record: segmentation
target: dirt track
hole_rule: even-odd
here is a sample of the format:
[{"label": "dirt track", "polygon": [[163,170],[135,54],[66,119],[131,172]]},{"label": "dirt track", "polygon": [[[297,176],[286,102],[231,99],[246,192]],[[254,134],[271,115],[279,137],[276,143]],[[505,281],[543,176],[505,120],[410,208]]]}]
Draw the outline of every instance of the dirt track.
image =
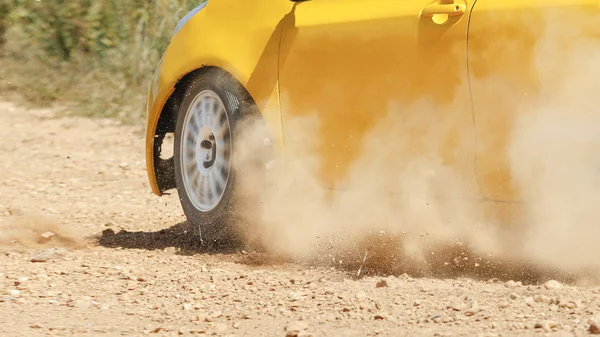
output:
[{"label": "dirt track", "polygon": [[146,182],[142,130],[105,121],[81,119],[54,119],[49,111],[25,111],[6,103],[0,103],[0,167],[0,336],[72,335],[180,335],[197,334],[243,336],[265,335],[272,336],[298,335],[303,336],[434,335],[528,335],[555,332],[563,336],[587,334],[591,321],[600,311],[600,287],[584,288],[559,284],[525,285],[509,280],[474,281],[462,278],[442,280],[412,277],[405,275],[354,279],[355,270],[284,263],[252,252],[208,252],[196,247],[184,231],[184,219],[175,195],[158,198],[151,194]]}]

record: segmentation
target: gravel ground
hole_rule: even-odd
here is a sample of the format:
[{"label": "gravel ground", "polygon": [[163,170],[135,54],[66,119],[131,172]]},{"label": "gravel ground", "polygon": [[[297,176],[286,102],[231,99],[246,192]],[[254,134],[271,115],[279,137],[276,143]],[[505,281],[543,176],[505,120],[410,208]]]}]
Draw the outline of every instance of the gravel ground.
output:
[{"label": "gravel ground", "polygon": [[518,279],[473,280],[460,276],[448,279],[414,278],[405,274],[356,277],[356,270],[287,262],[254,252],[206,250],[197,247],[185,230],[185,221],[175,195],[159,198],[150,193],[145,172],[142,130],[108,121],[83,119],[55,119],[50,111],[20,109],[8,103],[0,103],[0,154],[0,285],[0,336],[119,335],[326,336],[462,336],[547,335],[572,336],[600,332],[594,321],[600,313],[600,288],[594,285],[583,287],[545,280],[538,284],[523,285]]}]

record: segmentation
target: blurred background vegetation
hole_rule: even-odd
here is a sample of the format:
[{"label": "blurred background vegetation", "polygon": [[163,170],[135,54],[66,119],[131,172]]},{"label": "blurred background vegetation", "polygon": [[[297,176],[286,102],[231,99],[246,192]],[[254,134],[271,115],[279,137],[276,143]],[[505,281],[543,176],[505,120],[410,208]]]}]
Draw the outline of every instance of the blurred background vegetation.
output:
[{"label": "blurred background vegetation", "polygon": [[145,112],[146,95],[153,71],[169,41],[177,23],[186,13],[206,0],[0,0],[0,99],[20,100],[22,104],[47,105],[55,104],[66,107],[65,111],[90,116],[118,118],[126,122],[141,122]]}]

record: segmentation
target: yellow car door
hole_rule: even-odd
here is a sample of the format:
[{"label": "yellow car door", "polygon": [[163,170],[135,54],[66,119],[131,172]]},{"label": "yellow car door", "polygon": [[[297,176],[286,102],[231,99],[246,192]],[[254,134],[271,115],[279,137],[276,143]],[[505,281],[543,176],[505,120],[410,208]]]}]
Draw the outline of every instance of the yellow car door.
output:
[{"label": "yellow car door", "polygon": [[[543,113],[542,108],[553,96],[562,92],[560,88],[569,77],[569,53],[575,52],[572,48],[580,39],[596,38],[596,44],[599,36],[598,0],[477,0],[472,12],[468,38],[468,56],[473,108],[478,142],[476,173],[484,196],[492,200],[503,201],[521,200],[523,196],[514,170],[522,164],[531,166],[531,157],[513,147],[517,134],[528,131],[519,127],[525,114]],[[542,147],[538,151],[548,151]]]},{"label": "yellow car door", "polygon": [[[323,184],[331,188],[349,188],[347,178],[351,167],[358,159],[378,161],[372,165],[382,168],[382,161],[401,164],[398,169],[427,158],[467,179],[474,176],[474,133],[467,81],[466,39],[467,27],[472,1],[452,0],[314,0],[296,2],[293,12],[283,31],[280,55],[280,97],[285,148],[299,149],[305,144],[314,144],[314,156],[318,164],[318,177]],[[315,116],[317,124],[298,125],[298,117]],[[367,180],[377,181],[380,171],[368,169],[364,172]]]}]

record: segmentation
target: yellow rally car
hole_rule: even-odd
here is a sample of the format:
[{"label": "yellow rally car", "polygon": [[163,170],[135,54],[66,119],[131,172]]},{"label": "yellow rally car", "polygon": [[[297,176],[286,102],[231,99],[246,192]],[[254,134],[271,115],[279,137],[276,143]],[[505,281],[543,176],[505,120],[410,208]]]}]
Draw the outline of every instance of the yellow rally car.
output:
[{"label": "yellow rally car", "polygon": [[[320,120],[315,155],[320,160],[319,179],[325,189],[339,189],[351,165],[360,154],[370,130],[390,112],[411,123],[399,130],[409,145],[398,155],[407,162],[428,154],[440,158],[443,166],[451,168],[465,183],[459,194],[448,190],[448,195],[491,205],[492,213],[498,216],[498,210],[521,200],[522,195],[511,174],[508,146],[511,134],[524,99],[541,94],[547,73],[542,72],[540,45],[555,29],[563,33],[579,25],[579,33],[598,37],[598,0],[251,0],[208,0],[184,17],[178,26],[152,80],[147,105],[147,169],[152,190],[157,195],[176,188],[188,220],[200,228],[203,238],[212,240],[224,233],[228,217],[234,210],[235,171],[243,171],[245,167],[234,167],[232,162],[237,125],[246,116],[259,116],[267,127],[266,146],[283,155],[289,145],[302,140],[302,131],[288,126],[294,118],[315,112]],[[162,159],[163,141],[168,134],[174,134],[174,156]]]}]

